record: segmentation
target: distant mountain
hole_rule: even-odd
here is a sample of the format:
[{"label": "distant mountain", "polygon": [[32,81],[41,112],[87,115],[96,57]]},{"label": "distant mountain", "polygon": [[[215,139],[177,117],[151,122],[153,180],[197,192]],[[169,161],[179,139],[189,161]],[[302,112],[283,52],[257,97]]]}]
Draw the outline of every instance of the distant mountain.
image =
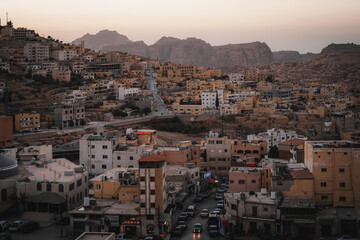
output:
[{"label": "distant mountain", "polygon": [[273,62],[283,63],[286,62],[302,62],[313,58],[319,55],[320,54],[311,53],[301,54],[297,51],[277,51],[273,52]]},{"label": "distant mountain", "polygon": [[86,48],[92,49],[95,50],[100,50],[105,46],[117,44],[126,44],[132,42],[124,35],[122,35],[115,31],[103,30],[94,35],[88,33],[81,37],[71,42],[77,45],[81,44],[82,40],[84,43]]},{"label": "distant mountain", "polygon": [[360,52],[360,45],[357,45],[353,43],[348,43],[346,44],[331,44],[324,48],[321,52],[321,54],[342,53],[349,52]]}]

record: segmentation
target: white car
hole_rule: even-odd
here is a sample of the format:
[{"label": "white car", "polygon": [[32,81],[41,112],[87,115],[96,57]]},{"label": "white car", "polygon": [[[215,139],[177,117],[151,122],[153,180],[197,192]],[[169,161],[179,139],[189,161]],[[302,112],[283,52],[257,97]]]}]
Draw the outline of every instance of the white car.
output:
[{"label": "white car", "polygon": [[15,221],[10,225],[9,230],[9,231],[14,232],[16,232],[20,230],[22,226],[23,227],[25,224],[25,222],[23,221],[17,220],[19,221]]},{"label": "white car", "polygon": [[0,231],[5,231],[10,225],[8,221],[0,221]]},{"label": "white car", "polygon": [[348,235],[343,236],[336,239],[338,240],[360,240],[358,238],[354,238]]}]

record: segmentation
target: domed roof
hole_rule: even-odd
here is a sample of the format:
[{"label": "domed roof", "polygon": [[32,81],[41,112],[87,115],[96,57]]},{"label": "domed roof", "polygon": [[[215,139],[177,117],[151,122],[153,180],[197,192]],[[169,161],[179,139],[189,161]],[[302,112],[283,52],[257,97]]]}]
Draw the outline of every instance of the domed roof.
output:
[{"label": "domed roof", "polygon": [[0,154],[0,179],[15,175],[18,171],[18,167],[17,163],[10,158],[2,154]]}]

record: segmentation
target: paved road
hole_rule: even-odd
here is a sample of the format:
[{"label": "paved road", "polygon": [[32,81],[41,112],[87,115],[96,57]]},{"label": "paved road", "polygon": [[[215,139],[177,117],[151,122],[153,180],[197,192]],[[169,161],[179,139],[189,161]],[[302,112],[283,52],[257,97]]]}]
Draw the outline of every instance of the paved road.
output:
[{"label": "paved road", "polygon": [[[203,208],[208,208],[210,212],[216,208],[216,204],[219,202],[214,198],[215,194],[213,192],[213,194],[209,196],[209,198],[204,200],[200,203],[197,205],[197,209],[194,217],[192,217],[188,218],[187,223],[187,229],[183,232],[182,236],[176,237],[175,237],[170,238],[176,240],[205,239],[203,240],[221,238],[219,237],[210,237],[210,236],[207,230],[207,218],[202,218],[200,217],[200,213]],[[195,223],[201,223],[203,229],[201,233],[193,233],[193,227]]]}]

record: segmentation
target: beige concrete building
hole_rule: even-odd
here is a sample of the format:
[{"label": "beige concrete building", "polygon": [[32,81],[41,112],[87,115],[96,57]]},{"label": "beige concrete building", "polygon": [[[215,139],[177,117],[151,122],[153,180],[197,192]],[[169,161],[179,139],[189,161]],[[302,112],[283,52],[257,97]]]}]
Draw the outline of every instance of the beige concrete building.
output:
[{"label": "beige concrete building", "polygon": [[55,126],[61,129],[71,127],[75,127],[84,124],[85,114],[85,108],[83,105],[77,104],[73,104],[69,105],[64,105],[55,109]]},{"label": "beige concrete building", "polygon": [[18,132],[30,131],[39,130],[40,128],[40,114],[38,113],[21,113],[15,115],[15,130]]},{"label": "beige concrete building", "polygon": [[177,103],[173,103],[172,106],[172,110],[174,114],[186,114],[199,115],[205,113],[205,107],[202,105],[181,105]]},{"label": "beige concrete building", "polygon": [[36,42],[32,42],[34,43],[27,43],[24,47],[24,55],[30,63],[31,62],[37,62],[47,60],[49,59],[49,46],[45,45],[40,44],[42,43]]}]

